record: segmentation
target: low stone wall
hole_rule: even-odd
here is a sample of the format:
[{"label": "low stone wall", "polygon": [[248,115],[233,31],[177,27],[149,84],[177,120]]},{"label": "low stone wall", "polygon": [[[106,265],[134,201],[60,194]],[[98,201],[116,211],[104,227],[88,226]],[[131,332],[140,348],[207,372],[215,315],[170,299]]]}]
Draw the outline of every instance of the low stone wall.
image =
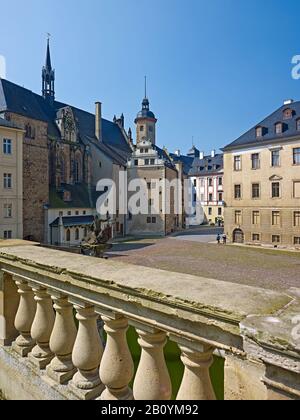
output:
[{"label": "low stone wall", "polygon": [[[134,266],[114,261],[106,261],[33,246],[0,248],[0,384],[7,399],[57,399],[148,400],[169,400],[173,393],[164,351],[168,339],[179,346],[184,371],[184,376],[177,396],[177,400],[212,400],[216,398],[209,375],[214,353],[221,354],[225,361],[225,398],[238,400],[300,399],[300,290],[294,289],[282,293],[193,276]],[[126,336],[129,325],[136,329],[142,354],[136,373]],[[100,316],[108,333],[105,349],[100,340],[97,325]],[[78,326],[73,322],[75,309]],[[133,381],[133,391],[128,385]]]}]

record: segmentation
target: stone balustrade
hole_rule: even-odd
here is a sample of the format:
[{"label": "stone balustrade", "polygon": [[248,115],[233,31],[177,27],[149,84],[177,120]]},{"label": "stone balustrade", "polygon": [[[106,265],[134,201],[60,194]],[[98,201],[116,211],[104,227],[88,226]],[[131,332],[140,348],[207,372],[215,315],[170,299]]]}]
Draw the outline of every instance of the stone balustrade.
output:
[{"label": "stone balustrade", "polygon": [[[216,397],[210,374],[215,355],[224,358],[225,370],[219,372],[221,381],[224,375],[225,399],[300,399],[300,393],[300,291],[296,289],[281,293],[186,275],[124,264],[113,260],[106,261],[25,244],[0,248],[0,389],[8,399],[76,399],[169,401],[174,393],[164,350],[168,339],[179,346],[184,373],[177,396],[177,400],[214,400]],[[128,326],[136,329],[141,356],[136,370],[127,339]],[[99,334],[99,318],[103,321],[106,338],[104,347]]]}]

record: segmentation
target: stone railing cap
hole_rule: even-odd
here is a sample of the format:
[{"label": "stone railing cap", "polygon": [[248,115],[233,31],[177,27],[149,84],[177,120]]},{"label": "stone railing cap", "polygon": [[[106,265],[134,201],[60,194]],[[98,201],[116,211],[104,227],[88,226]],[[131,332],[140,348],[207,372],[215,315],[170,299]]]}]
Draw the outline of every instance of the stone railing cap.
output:
[{"label": "stone railing cap", "polygon": [[0,263],[11,260],[37,268],[68,277],[68,282],[81,282],[79,287],[91,287],[87,284],[93,281],[93,288],[97,290],[97,285],[104,287],[115,288],[130,297],[131,293],[144,299],[156,300],[168,305],[183,307],[187,310],[230,321],[238,325],[246,317],[251,314],[260,315],[274,315],[292,301],[291,297],[282,293],[210,279],[138,266],[117,262],[112,259],[107,261],[34,246],[0,248]]}]

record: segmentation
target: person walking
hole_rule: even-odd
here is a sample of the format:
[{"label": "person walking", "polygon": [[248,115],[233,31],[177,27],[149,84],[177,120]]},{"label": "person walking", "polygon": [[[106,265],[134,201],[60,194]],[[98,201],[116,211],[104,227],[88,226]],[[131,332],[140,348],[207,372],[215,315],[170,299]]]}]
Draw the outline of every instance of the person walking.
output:
[{"label": "person walking", "polygon": [[223,236],[223,244],[226,245],[227,243],[227,236],[225,233]]},{"label": "person walking", "polygon": [[220,244],[221,242],[221,237],[219,233],[217,236],[217,243]]}]

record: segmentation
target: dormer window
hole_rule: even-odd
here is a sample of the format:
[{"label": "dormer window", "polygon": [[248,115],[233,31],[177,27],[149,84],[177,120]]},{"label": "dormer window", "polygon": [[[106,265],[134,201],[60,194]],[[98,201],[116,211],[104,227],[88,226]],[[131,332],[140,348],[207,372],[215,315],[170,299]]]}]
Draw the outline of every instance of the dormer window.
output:
[{"label": "dormer window", "polygon": [[258,138],[263,137],[263,128],[261,127],[257,127],[256,130],[256,137]]},{"label": "dormer window", "polygon": [[283,125],[282,123],[279,123],[275,124],[275,132],[278,136],[279,135],[283,133]]},{"label": "dormer window", "polygon": [[298,120],[297,118],[296,125],[297,131],[300,131],[300,117]]},{"label": "dormer window", "polygon": [[287,120],[292,118],[293,116],[293,110],[289,108],[285,109],[283,112],[283,116],[284,120]]}]

